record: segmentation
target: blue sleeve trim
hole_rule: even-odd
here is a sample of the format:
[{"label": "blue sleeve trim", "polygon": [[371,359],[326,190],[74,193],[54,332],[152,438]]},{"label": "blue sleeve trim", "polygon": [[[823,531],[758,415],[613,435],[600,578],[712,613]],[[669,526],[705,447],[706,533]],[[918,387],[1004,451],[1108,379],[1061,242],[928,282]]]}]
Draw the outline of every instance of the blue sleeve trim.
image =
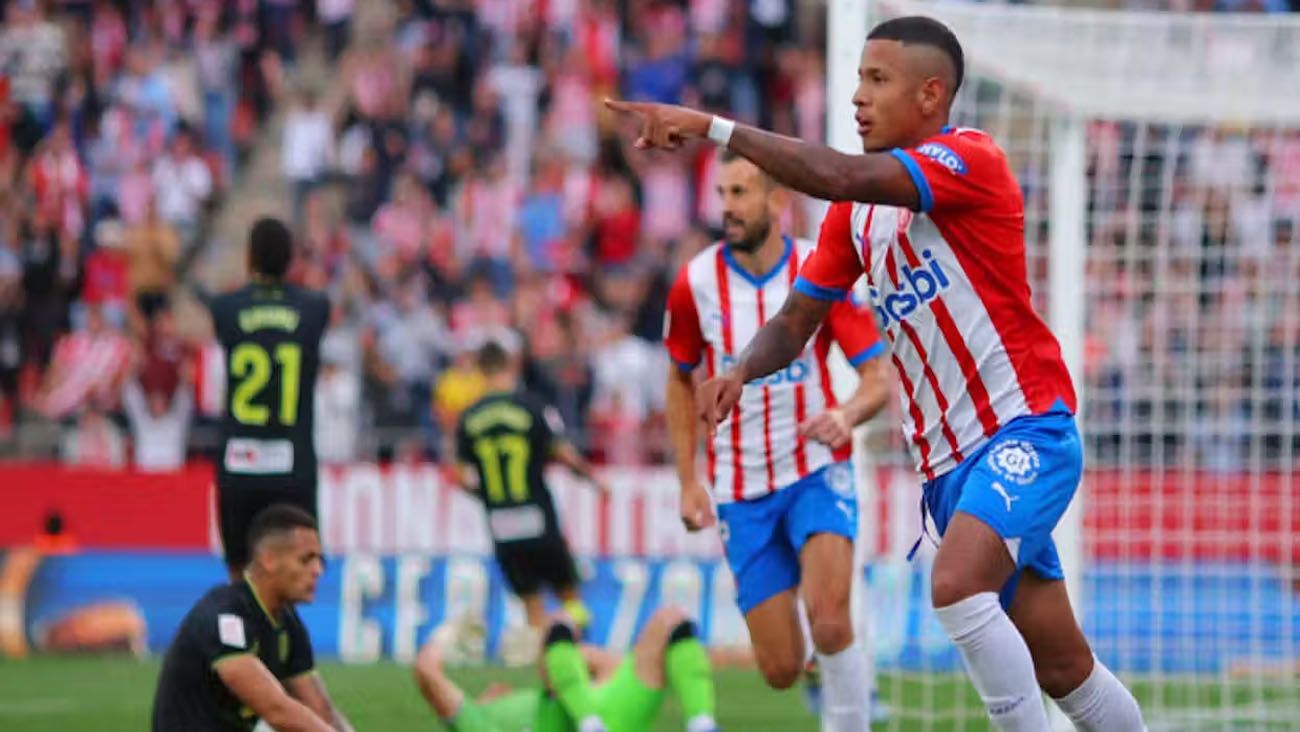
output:
[{"label": "blue sleeve trim", "polygon": [[794,290],[808,296],[816,299],[825,300],[836,302],[844,300],[847,294],[845,290],[836,289],[819,285],[812,282],[800,275],[796,279],[794,285]]},{"label": "blue sleeve trim", "polygon": [[883,341],[877,341],[877,342],[855,355],[848,359],[850,364],[855,367],[859,366],[872,359],[883,354],[885,350],[885,346]]},{"label": "blue sleeve trim", "polygon": [[932,192],[918,164],[910,155],[898,148],[894,148],[890,153],[903,164],[913,181],[918,193],[921,212],[929,212],[934,204]]},{"label": "blue sleeve trim", "polygon": [[695,370],[699,364],[698,360],[694,363],[688,363],[672,359],[674,363],[681,372],[689,374]]}]

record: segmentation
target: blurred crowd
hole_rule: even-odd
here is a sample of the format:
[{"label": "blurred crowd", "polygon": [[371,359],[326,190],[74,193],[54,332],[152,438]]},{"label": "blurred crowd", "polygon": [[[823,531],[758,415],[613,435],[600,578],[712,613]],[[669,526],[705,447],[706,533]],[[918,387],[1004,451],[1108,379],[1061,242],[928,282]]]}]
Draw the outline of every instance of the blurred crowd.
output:
[{"label": "blurred crowd", "polygon": [[[636,152],[599,105],[608,96],[689,104],[806,139],[821,140],[825,124],[824,5],[811,0],[0,0],[6,22],[0,32],[0,434],[21,425],[56,425],[61,456],[70,463],[167,469],[210,447],[222,403],[223,359],[208,330],[178,327],[174,304],[196,251],[208,245],[211,211],[223,195],[236,195],[247,149],[262,135],[278,135],[278,163],[300,245],[291,280],[328,291],[334,306],[315,403],[321,461],[442,458],[456,418],[484,389],[471,355],[484,339],[503,327],[524,334],[527,385],[557,407],[572,438],[605,463],[638,464],[665,460],[668,447],[662,415],[666,356],[659,344],[665,295],[678,266],[717,236],[716,159],[707,145],[677,155]],[[1181,461],[1232,469],[1250,456],[1294,454],[1300,383],[1297,212],[1300,208],[1300,138],[1295,133],[1161,128],[1099,122],[1090,129],[1091,232],[1086,389],[1093,463]],[[815,208],[797,200],[781,224],[794,235],[816,235]],[[1028,166],[1019,171],[1030,209],[1045,209],[1044,188]],[[894,421],[878,420],[889,459],[904,459]],[[1219,9],[1282,10],[1271,1]],[[298,73],[310,58],[324,73]]]},{"label": "blurred crowd", "polygon": [[1092,128],[1092,237],[1088,277],[1088,426],[1096,463],[1181,465],[1233,473],[1255,463],[1286,470],[1300,449],[1300,221],[1300,133],[1293,130],[1178,129],[1105,123]]},{"label": "blurred crowd", "polygon": [[[526,334],[526,384],[558,408],[572,437],[601,461],[636,464],[664,459],[663,384],[668,360],[659,344],[665,293],[682,260],[709,242],[721,219],[712,184],[717,161],[705,145],[688,155],[634,154],[599,106],[605,96],[694,104],[805,137],[821,138],[824,113],[820,26],[801,17],[794,2],[572,0],[545,2],[397,2],[384,12],[331,32],[328,53],[337,59],[336,85],[295,88],[282,135],[282,173],[289,181],[302,247],[293,278],[331,292],[336,314],[323,354],[329,365],[318,395],[323,460],[443,456],[457,415],[483,391],[470,354],[493,329],[510,328]],[[802,226],[802,211],[792,211],[791,226]]]},{"label": "blurred crowd", "polygon": [[[222,356],[207,332],[179,334],[172,306],[195,249],[206,246],[209,212],[240,174],[241,154],[257,134],[279,134],[280,170],[290,189],[289,213],[301,240],[292,280],[330,291],[335,308],[316,399],[322,460],[437,458],[445,453],[449,426],[483,388],[469,356],[489,332],[506,326],[527,335],[527,384],[557,406],[573,439],[607,462],[638,463],[663,458],[662,383],[667,360],[658,344],[666,289],[682,260],[709,242],[721,221],[712,185],[717,163],[703,145],[691,155],[635,155],[599,111],[603,96],[690,103],[803,137],[821,138],[824,115],[821,9],[797,0],[632,0],[405,0],[46,2],[9,0],[0,50],[4,105],[0,173],[0,425],[58,424],[64,459],[79,464],[166,466],[210,442],[211,426],[221,407]],[[295,73],[305,51],[324,57],[326,81]],[[786,223],[803,234],[806,215],[796,206]],[[261,125],[273,111],[284,115],[278,133]]]},{"label": "blurred crowd", "polygon": [[[205,240],[212,211],[239,173],[241,154],[270,110],[281,59],[292,48],[289,28],[257,0],[161,2],[146,0],[8,0],[0,4],[4,25],[0,29],[0,435],[12,435],[17,422],[67,424],[62,451],[69,461],[99,464],[170,464],[185,453],[184,430],[164,432],[160,424],[188,424],[191,403],[190,350],[173,329],[170,302],[187,263]],[[180,434],[166,455],[154,450],[147,434]]]}]

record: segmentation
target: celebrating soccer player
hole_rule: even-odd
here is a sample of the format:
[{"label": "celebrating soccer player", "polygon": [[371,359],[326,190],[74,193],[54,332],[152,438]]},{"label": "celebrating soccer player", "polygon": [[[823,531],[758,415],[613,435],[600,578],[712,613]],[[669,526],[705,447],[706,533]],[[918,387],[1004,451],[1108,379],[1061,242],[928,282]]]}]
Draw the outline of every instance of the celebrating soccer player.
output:
[{"label": "celebrating soccer player", "polygon": [[[666,344],[673,361],[667,386],[667,413],[675,448],[683,521],[690,531],[713,525],[715,500],[726,556],[736,580],[738,604],[746,619],[759,667],[769,686],[785,689],[797,679],[807,657],[795,589],[803,596],[824,685],[822,712],[835,730],[866,730],[869,696],[862,691],[872,685],[868,654],[855,642],[850,606],[857,514],[855,482],[849,462],[851,429],[880,410],[889,388],[874,317],[842,298],[832,305],[819,335],[789,366],[755,383],[708,442],[708,489],[700,485],[696,465],[696,414],[692,376],[702,361],[709,375],[728,370],[739,352],[790,293],[800,265],[812,256],[812,243],[784,236],[777,223],[788,194],[751,162],[723,150],[718,189],[723,204],[725,239],[695,256],[680,272],[668,298]],[[833,341],[838,344],[861,375],[857,391],[848,402],[838,405],[831,389],[827,359]]]},{"label": "celebrating soccer player", "polygon": [[237,581],[247,561],[245,539],[251,518],[268,505],[284,502],[299,506],[315,517],[317,465],[313,440],[313,397],[319,361],[319,345],[328,321],[329,303],[324,294],[294,287],[283,282],[292,257],[292,235],[280,220],[263,218],[254,223],[249,236],[248,264],[252,283],[240,290],[215,298],[210,305],[216,335],[227,358],[226,412],[221,425],[223,448],[217,471],[218,514],[226,562],[232,581]]},{"label": "celebrating soccer player", "polygon": [[214,587],[185,615],[163,661],[154,701],[152,729],[156,732],[187,730],[210,732],[252,731],[259,718],[280,732],[349,732],[353,728],[334,706],[320,677],[314,672],[313,654],[308,633],[294,606],[312,600],[323,568],[321,549],[314,519],[303,510],[287,503],[264,508],[252,521],[247,538],[251,560],[241,582]]},{"label": "celebrating soccer player", "polygon": [[965,73],[962,48],[949,28],[927,17],[902,17],[877,25],[868,36],[853,100],[865,154],[853,155],[763,131],[683,107],[610,101],[611,108],[641,118],[640,148],[675,148],[685,139],[706,137],[757,164],[778,181],[805,193],[834,201],[822,225],[820,240],[780,312],[763,326],[733,366],[702,386],[698,400],[709,425],[725,422],[751,382],[791,365],[832,306],[864,271],[899,374],[904,432],[924,479],[924,503],[942,537],[933,568],[932,599],[938,619],[958,648],[989,717],[999,730],[1039,732],[1050,727],[1037,689],[1047,691],[1083,732],[1136,732],[1145,728],[1135,698],[1092,653],[1073,615],[1051,533],[1075,493],[1083,467],[1073,387],[1055,338],[1032,308],[1025,260],[1023,199],[1004,153],[985,132],[949,126],[950,107]]}]

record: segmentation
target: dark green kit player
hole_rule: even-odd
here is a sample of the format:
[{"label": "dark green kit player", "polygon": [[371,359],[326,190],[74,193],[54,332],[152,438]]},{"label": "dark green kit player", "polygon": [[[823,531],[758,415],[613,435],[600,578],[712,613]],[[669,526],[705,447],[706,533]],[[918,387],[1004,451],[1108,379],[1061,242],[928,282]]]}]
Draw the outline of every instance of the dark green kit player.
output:
[{"label": "dark green kit player", "polygon": [[252,558],[246,576],[237,583],[219,585],[204,595],[184,617],[163,661],[154,701],[152,732],[243,732],[253,729],[259,717],[280,732],[349,732],[353,729],[335,707],[315,670],[310,638],[293,605],[312,600],[323,568],[319,539],[314,520],[299,507],[279,503],[260,512],[251,524],[248,541]]},{"label": "dark green kit player", "polygon": [[218,514],[225,557],[233,581],[238,578],[248,560],[244,540],[252,517],[268,505],[284,502],[299,506],[315,517],[317,465],[313,440],[313,398],[319,362],[319,345],[330,316],[327,296],[284,283],[292,254],[292,237],[285,224],[273,218],[258,219],[250,231],[248,261],[251,284],[215,298],[209,303],[217,339],[226,353],[226,408],[221,428],[222,448],[217,471]]},{"label": "dark green kit player", "polygon": [[504,335],[481,346],[477,363],[487,382],[489,393],[465,411],[459,421],[456,440],[462,486],[476,494],[484,504],[498,562],[507,581],[524,605],[530,627],[540,628],[545,618],[540,591],[545,585],[558,595],[571,616],[581,624],[587,621],[578,594],[579,580],[569,548],[561,532],[552,497],[544,481],[544,470],[552,459],[562,463],[605,493],[608,489],[594,478],[590,465],[563,436],[563,426],[556,411],[519,389],[519,360]]},{"label": "dark green kit player", "polygon": [[427,644],[416,660],[415,675],[420,691],[452,732],[649,732],[656,723],[667,689],[676,694],[686,720],[686,732],[717,732],[714,716],[714,684],[708,654],[696,636],[693,623],[676,609],[661,609],[655,613],[640,634],[631,653],[620,657],[596,647],[578,644],[576,626],[568,617],[555,621],[547,631],[540,662],[541,688],[513,691],[501,687],[491,688],[478,700],[472,700],[446,675],[435,644]]}]

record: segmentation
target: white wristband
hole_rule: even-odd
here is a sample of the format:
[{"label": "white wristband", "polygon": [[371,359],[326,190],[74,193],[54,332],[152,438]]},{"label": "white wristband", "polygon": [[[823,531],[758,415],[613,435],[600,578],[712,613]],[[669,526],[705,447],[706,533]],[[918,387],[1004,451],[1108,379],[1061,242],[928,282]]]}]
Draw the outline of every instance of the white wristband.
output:
[{"label": "white wristband", "polygon": [[735,121],[715,115],[712,117],[707,136],[711,140],[717,144],[722,146],[726,146],[731,138],[735,127]]}]

